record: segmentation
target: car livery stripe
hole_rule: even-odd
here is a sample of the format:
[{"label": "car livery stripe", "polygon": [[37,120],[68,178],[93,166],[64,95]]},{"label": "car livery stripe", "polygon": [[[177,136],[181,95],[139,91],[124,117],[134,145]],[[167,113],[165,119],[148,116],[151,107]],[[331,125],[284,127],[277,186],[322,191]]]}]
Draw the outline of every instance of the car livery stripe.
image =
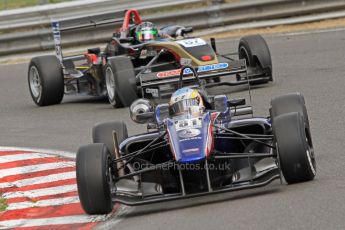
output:
[{"label": "car livery stripe", "polygon": [[[197,67],[197,72],[200,73],[205,72],[218,70],[225,69],[229,67],[229,64],[227,63],[219,63],[215,64],[202,66]],[[156,76],[159,78],[164,78],[176,76],[179,76],[181,72],[181,69],[176,69],[174,70],[165,71],[161,72],[158,72]],[[192,71],[188,68],[184,70],[184,74],[192,74]]]},{"label": "car livery stripe", "polygon": [[107,220],[110,215],[87,215],[81,207],[78,195],[76,181],[75,163],[74,159],[57,156],[57,153],[42,152],[13,150],[2,150],[0,146],[0,197],[4,199],[6,204],[5,210],[0,212],[0,229],[90,229],[96,226],[99,222]]}]

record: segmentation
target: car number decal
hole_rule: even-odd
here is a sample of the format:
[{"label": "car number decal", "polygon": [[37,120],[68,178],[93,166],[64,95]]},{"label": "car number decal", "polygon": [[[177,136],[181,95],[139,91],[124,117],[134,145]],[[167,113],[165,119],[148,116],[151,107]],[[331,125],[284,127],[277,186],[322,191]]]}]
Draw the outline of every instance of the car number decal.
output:
[{"label": "car number decal", "polygon": [[183,46],[187,48],[189,48],[199,46],[205,45],[207,44],[203,39],[199,38],[195,38],[191,39],[187,39],[178,41],[176,42]]},{"label": "car number decal", "polygon": [[186,58],[181,58],[180,60],[180,64],[183,66],[187,65],[191,65],[192,61],[192,59]]},{"label": "car number decal", "polygon": [[181,130],[178,134],[180,138],[190,138],[200,135],[201,131],[198,129],[190,128],[192,129],[185,129]]},{"label": "car number decal", "polygon": [[176,131],[179,131],[185,129],[189,129],[200,128],[202,125],[202,121],[198,118],[192,118],[194,119],[190,119],[182,120],[178,121],[175,125]]}]

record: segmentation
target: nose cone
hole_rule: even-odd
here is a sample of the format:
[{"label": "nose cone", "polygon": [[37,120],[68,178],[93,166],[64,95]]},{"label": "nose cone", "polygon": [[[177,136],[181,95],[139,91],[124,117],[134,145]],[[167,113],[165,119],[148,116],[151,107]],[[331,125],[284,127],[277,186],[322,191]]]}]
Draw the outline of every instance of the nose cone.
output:
[{"label": "nose cone", "polygon": [[211,121],[209,113],[207,113],[202,116],[197,118],[185,119],[178,120],[168,119],[167,124],[168,134],[171,147],[173,153],[177,162],[184,163],[198,161],[205,158],[209,155],[213,141],[213,138],[211,125]]}]

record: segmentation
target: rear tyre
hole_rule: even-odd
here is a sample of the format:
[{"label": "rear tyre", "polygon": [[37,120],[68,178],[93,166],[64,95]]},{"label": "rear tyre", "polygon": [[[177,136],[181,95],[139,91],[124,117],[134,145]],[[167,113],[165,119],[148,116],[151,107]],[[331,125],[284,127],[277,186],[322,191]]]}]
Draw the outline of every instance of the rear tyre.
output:
[{"label": "rear tyre", "polygon": [[111,196],[111,189],[110,185],[113,179],[112,169],[110,163],[112,158],[107,148],[104,144],[92,144],[80,147],[77,153],[76,164],[77,182],[79,198],[84,211],[89,214],[107,214],[111,212],[113,207]]},{"label": "rear tyre", "polygon": [[114,130],[117,134],[117,139],[119,144],[120,143],[128,137],[128,133],[126,125],[124,122],[106,122],[102,123],[99,123],[94,126],[92,130],[92,135],[93,143],[104,143],[107,147],[110,153],[114,153],[113,132]]},{"label": "rear tyre", "polygon": [[129,58],[125,57],[115,57],[110,59],[105,67],[105,79],[108,97],[109,101],[115,108],[120,107],[128,107],[132,102],[138,98],[135,74],[133,65]]},{"label": "rear tyre", "polygon": [[273,123],[273,130],[277,148],[282,172],[287,183],[291,184],[292,183],[302,182],[311,180],[315,177],[316,171],[316,164],[313,147],[311,139],[310,129],[306,124],[302,114],[297,112],[288,113],[282,114],[274,118]]},{"label": "rear tyre", "polygon": [[254,70],[254,71],[258,71],[263,72],[264,76],[268,78],[268,80],[257,81],[251,83],[252,85],[266,83],[273,80],[272,71],[272,64],[270,52],[267,44],[263,37],[259,35],[253,35],[249,36],[241,37],[238,48],[239,58],[241,59],[245,59],[247,66]]},{"label": "rear tyre", "polygon": [[64,93],[64,77],[62,71],[61,65],[58,59],[52,55],[47,56],[43,56],[32,58],[29,65],[28,74],[28,78],[29,90],[32,98],[35,103],[39,106],[45,106],[57,104],[61,103]]}]

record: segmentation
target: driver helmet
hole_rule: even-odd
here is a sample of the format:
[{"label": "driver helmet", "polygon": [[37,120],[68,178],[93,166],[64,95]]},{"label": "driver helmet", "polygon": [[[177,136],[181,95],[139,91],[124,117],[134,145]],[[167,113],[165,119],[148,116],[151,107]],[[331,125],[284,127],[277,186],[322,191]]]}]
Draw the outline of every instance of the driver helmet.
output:
[{"label": "driver helmet", "polygon": [[204,103],[202,97],[198,91],[198,90],[186,87],[180,89],[173,93],[169,104],[170,106],[170,115],[175,116],[186,114],[190,114],[192,117],[196,117],[200,116],[200,115],[205,108]]},{"label": "driver helmet", "polygon": [[143,22],[143,23],[137,26],[135,34],[136,38],[139,42],[144,42],[151,41],[157,39],[158,35],[158,31],[156,27],[153,23],[149,22]]}]

